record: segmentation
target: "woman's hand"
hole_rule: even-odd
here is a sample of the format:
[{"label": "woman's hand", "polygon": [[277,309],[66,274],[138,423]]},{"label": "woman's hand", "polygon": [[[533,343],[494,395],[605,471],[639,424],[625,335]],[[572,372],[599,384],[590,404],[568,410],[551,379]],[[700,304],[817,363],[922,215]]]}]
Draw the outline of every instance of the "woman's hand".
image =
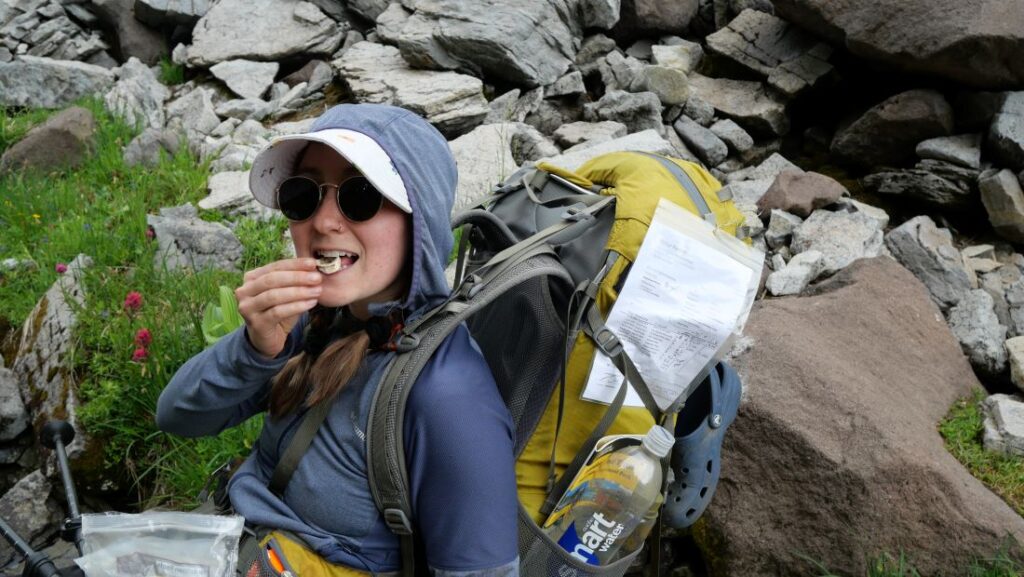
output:
[{"label": "woman's hand", "polygon": [[297,258],[277,261],[245,273],[242,286],[235,290],[239,311],[245,321],[249,341],[259,352],[268,357],[274,357],[282,351],[288,335],[302,313],[313,308],[317,303],[321,290],[322,275],[317,271],[315,258]]}]

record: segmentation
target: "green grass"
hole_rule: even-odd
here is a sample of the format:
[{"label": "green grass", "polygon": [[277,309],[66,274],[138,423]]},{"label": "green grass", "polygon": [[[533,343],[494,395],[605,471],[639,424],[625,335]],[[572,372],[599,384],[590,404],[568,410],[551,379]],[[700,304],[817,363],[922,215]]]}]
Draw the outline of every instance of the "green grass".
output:
[{"label": "green grass", "polygon": [[164,84],[170,86],[178,85],[184,83],[184,67],[174,63],[168,58],[164,57],[159,61],[160,73],[160,81]]},{"label": "green grass", "polygon": [[[0,326],[20,327],[35,304],[57,278],[56,264],[70,262],[79,252],[91,256],[95,264],[82,275],[87,305],[79,311],[73,346],[73,364],[83,402],[78,414],[86,431],[102,440],[105,473],[127,489],[122,496],[139,505],[187,506],[212,470],[229,457],[247,453],[261,426],[259,418],[215,438],[186,440],[156,431],[153,415],[160,391],[181,364],[205,346],[200,325],[205,305],[216,298],[218,285],[239,286],[242,274],[219,271],[168,272],[154,262],[156,243],[147,238],[146,214],[155,214],[159,208],[197,201],[204,197],[209,165],[198,161],[183,148],[176,156],[164,158],[156,168],[126,167],[122,160],[122,146],[135,136],[135,129],[110,116],[97,99],[80,103],[93,111],[98,121],[97,148],[85,165],[72,171],[47,174],[11,174],[0,176],[0,228],[0,258],[30,259],[38,265],[0,275]],[[268,224],[242,220],[234,230],[244,246],[243,271],[280,257],[285,221],[278,219]],[[0,153],[48,115],[41,113],[0,111]],[[147,327],[153,338],[145,362],[132,362],[137,330]],[[143,307],[131,314],[122,306],[129,291],[142,293]]]},{"label": "green grass", "polygon": [[983,417],[977,404],[986,397],[984,391],[976,390],[971,397],[959,400],[941,424],[939,429],[949,451],[977,478],[994,492],[1000,496],[1019,514],[1024,515],[1024,459],[1014,456],[1007,456],[985,450],[982,443],[983,427]]},{"label": "green grass", "polygon": [[[1018,546],[1012,543],[1007,543],[990,558],[974,559],[965,570],[964,577],[1021,577],[1024,573],[1024,565],[1012,559],[1009,554],[1010,549],[1019,550]],[[864,577],[922,577],[909,556],[904,551],[895,556],[885,553],[869,561]],[[810,574],[819,577],[844,577],[829,570],[821,563],[808,558],[804,557],[814,567]]]}]

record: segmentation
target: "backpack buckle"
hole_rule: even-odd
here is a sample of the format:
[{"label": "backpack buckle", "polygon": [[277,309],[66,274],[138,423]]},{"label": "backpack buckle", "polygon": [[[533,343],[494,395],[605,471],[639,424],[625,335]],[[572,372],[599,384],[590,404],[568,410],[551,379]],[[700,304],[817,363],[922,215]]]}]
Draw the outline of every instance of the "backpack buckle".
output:
[{"label": "backpack buckle", "polygon": [[574,222],[579,222],[589,220],[594,218],[594,216],[586,211],[589,207],[583,203],[576,203],[566,208],[566,210],[560,215],[563,220]]},{"label": "backpack buckle", "polygon": [[395,351],[399,353],[405,353],[416,349],[420,343],[420,338],[418,334],[414,333],[402,333],[394,342]]},{"label": "backpack buckle", "polygon": [[600,350],[608,357],[614,357],[619,355],[623,351],[621,343],[617,337],[610,329],[603,328],[593,335],[593,339]]},{"label": "backpack buckle", "polygon": [[402,510],[393,508],[384,509],[383,514],[385,522],[389,529],[394,533],[398,535],[412,535],[413,531],[411,522]]}]

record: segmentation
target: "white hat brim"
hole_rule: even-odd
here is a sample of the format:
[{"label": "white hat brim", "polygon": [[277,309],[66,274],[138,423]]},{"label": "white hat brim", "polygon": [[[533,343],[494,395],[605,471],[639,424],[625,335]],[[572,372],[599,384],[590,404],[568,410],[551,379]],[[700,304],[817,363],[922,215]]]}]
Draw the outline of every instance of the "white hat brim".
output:
[{"label": "white hat brim", "polygon": [[310,142],[317,142],[329,146],[361,172],[382,195],[406,213],[412,212],[406,187],[392,160],[379,144],[363,133],[345,129],[328,129],[315,132],[283,136],[273,139],[270,145],[257,155],[250,172],[249,183],[252,194],[260,203],[271,208],[277,208],[277,189],[281,182],[294,174],[299,155]]}]

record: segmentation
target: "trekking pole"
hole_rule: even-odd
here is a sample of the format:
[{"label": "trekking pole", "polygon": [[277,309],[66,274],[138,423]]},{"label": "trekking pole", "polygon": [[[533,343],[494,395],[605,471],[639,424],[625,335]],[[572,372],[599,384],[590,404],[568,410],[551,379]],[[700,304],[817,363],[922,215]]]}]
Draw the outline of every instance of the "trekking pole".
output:
[{"label": "trekking pole", "polygon": [[0,533],[24,559],[25,567],[23,573],[23,577],[52,577],[60,574],[53,563],[45,553],[34,551],[7,523],[4,519],[0,517]]},{"label": "trekking pole", "polygon": [[44,446],[56,452],[63,483],[68,504],[69,517],[64,520],[62,531],[62,538],[73,542],[80,554],[82,550],[81,521],[75,488],[72,480],[65,446],[73,440],[75,435],[74,429],[67,421],[51,420],[43,428],[41,435],[41,440]]}]

